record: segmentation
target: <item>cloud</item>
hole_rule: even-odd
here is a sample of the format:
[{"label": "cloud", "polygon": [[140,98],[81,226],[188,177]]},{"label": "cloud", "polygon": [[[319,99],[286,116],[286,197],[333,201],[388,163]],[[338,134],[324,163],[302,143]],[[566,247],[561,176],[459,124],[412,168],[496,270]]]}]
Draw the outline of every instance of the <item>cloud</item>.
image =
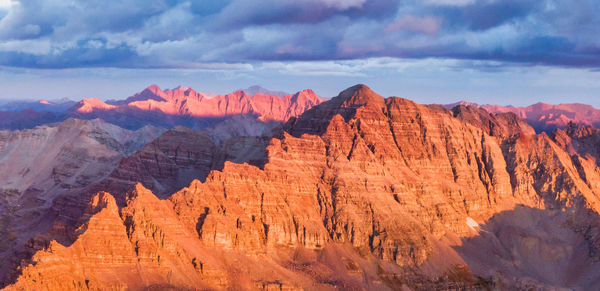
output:
[{"label": "cloud", "polygon": [[153,1],[125,0],[114,3],[101,0],[77,1],[47,0],[0,0],[0,65],[9,67],[48,68],[109,67],[132,68],[189,68],[211,64],[218,67],[235,69],[236,65],[269,62],[323,61],[334,67],[335,61],[380,58],[428,59],[432,58],[498,62],[502,65],[519,64],[593,68],[600,68],[600,44],[594,36],[600,34],[600,7],[595,0],[580,0],[575,6],[568,0],[521,1],[517,0],[296,0],[207,0],[203,1],[163,0]]},{"label": "cloud", "polygon": [[440,19],[433,17],[417,17],[410,15],[406,15],[387,26],[385,30],[386,32],[390,32],[394,31],[403,30],[428,34],[433,34],[437,33],[440,27]]},{"label": "cloud", "polygon": [[450,6],[463,6],[472,4],[476,2],[478,0],[426,0],[424,4],[431,5]]}]

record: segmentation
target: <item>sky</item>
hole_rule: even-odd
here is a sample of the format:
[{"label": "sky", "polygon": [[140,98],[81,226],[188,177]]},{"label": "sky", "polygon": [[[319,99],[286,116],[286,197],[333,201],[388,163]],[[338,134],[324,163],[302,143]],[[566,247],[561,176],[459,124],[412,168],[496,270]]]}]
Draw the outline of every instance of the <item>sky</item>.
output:
[{"label": "sky", "polygon": [[0,0],[0,100],[17,99],[46,99],[96,97],[103,99],[122,99],[152,84],[168,89],[184,84],[202,92],[225,93],[254,85],[289,92],[310,88],[321,96],[331,97],[353,84],[364,83],[383,96],[400,96],[422,103],[447,103],[464,100],[480,103],[527,105],[540,101],[555,103],[580,102],[600,106],[600,0],[422,0],[418,1],[374,0],[216,0],[190,1],[168,0],[73,1],[56,0]]}]

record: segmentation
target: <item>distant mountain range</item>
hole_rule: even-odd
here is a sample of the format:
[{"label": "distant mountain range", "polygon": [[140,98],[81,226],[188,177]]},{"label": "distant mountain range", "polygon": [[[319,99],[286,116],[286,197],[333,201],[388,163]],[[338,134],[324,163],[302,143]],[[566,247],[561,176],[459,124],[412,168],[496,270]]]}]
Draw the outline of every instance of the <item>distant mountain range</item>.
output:
[{"label": "distant mountain range", "polygon": [[62,112],[66,110],[76,104],[78,102],[65,98],[58,100],[48,100],[26,101],[10,101],[6,103],[0,105],[0,111],[6,111],[17,112],[30,109],[35,111],[42,112]]},{"label": "distant mountain range", "polygon": [[575,103],[569,103],[554,105],[540,102],[526,107],[503,106],[487,104],[483,105],[465,101],[461,101],[443,106],[450,109],[456,106],[472,106],[484,108],[491,113],[503,113],[510,112],[514,113],[520,118],[527,122],[538,132],[550,132],[556,129],[566,127],[570,122],[600,127],[600,110],[590,105]]},{"label": "distant mountain range", "polygon": [[[312,90],[308,89],[292,94],[279,91],[273,91],[257,86],[253,86],[223,95],[199,92],[189,87],[180,86],[173,89],[162,90],[155,84],[123,100],[109,100],[105,101],[95,98],[87,98],[77,101],[67,99],[30,101],[11,101],[0,105],[0,129],[19,129],[32,128],[39,125],[62,121],[72,117],[83,119],[101,119],[127,129],[135,130],[149,124],[166,128],[170,128],[179,125],[194,129],[200,129],[210,127],[235,116],[240,116],[252,123],[260,122],[273,125],[298,115],[323,101],[321,97],[317,96]],[[566,127],[570,122],[600,127],[600,110],[590,105],[575,103],[569,103],[554,105],[540,102],[526,107],[503,106],[491,104],[482,105],[466,101],[442,105],[449,110],[457,106],[472,106],[482,108],[491,113],[502,113],[511,112],[527,122],[538,132],[551,132],[556,129]]]},{"label": "distant mountain range", "polygon": [[289,117],[297,116],[323,101],[310,88],[293,94],[283,94],[283,92],[273,92],[256,86],[224,95],[205,94],[188,87],[179,87],[162,91],[157,85],[152,85],[138,93],[123,100],[110,100],[105,102],[97,98],[86,98],[78,102],[66,101],[55,103],[45,101],[33,102],[15,102],[0,106],[0,128],[7,129],[18,129],[31,128],[38,125],[65,120],[73,117],[83,119],[94,119],[98,118],[127,129],[135,130],[147,125],[151,125],[169,128],[180,125],[195,129],[200,129],[215,125],[228,119],[238,116],[246,116],[267,124],[271,124],[286,121]]}]

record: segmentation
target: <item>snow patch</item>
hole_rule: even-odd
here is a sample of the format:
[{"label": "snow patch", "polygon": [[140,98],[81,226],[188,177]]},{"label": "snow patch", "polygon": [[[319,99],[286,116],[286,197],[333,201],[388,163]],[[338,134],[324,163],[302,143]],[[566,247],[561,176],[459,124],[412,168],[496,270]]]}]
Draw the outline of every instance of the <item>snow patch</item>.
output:
[{"label": "snow patch", "polygon": [[478,223],[473,219],[471,217],[467,217],[466,219],[466,223],[469,227],[475,231],[479,231],[478,230],[480,227]]}]

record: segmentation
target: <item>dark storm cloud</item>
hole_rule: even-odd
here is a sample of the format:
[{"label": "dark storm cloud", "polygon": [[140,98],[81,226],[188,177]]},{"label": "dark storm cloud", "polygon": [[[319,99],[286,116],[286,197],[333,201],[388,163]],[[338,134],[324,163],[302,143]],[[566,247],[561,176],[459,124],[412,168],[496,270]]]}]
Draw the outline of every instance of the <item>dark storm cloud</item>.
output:
[{"label": "dark storm cloud", "polygon": [[277,24],[288,24],[299,23],[314,24],[326,21],[334,17],[344,16],[350,18],[361,20],[368,18],[379,19],[388,17],[394,15],[398,9],[399,1],[393,0],[376,0],[372,1],[360,0],[315,0],[293,1],[267,0],[260,1],[244,0],[233,1],[233,2],[225,8],[219,16],[220,23],[226,27],[230,26],[237,27]]},{"label": "dark storm cloud", "polygon": [[384,0],[264,0],[260,1],[240,0],[181,1],[177,0],[147,1],[143,0],[101,1],[22,0],[12,1],[10,6],[0,7],[0,65],[18,67],[68,68],[73,67],[187,68],[209,63],[249,63],[265,61],[330,60],[358,59],[376,57],[421,58],[441,58],[496,61],[507,64],[514,63],[597,68],[600,64],[600,42],[595,36],[600,34],[600,1],[582,0],[576,3],[566,0],[523,1],[519,0],[430,0],[416,1]]}]

